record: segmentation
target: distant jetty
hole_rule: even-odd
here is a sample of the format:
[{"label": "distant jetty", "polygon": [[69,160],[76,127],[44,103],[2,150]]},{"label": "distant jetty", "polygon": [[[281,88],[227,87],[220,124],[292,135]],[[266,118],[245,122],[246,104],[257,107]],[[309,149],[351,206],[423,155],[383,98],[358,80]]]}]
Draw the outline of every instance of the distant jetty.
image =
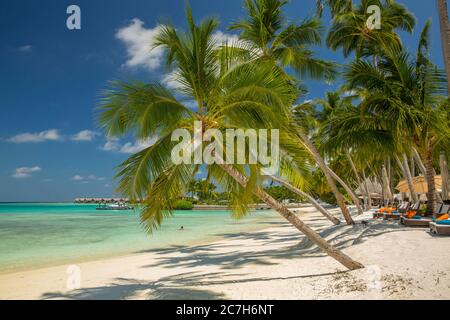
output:
[{"label": "distant jetty", "polygon": [[77,198],[72,202],[79,204],[91,204],[110,203],[117,203],[119,202],[124,203],[128,203],[130,202],[128,198]]}]

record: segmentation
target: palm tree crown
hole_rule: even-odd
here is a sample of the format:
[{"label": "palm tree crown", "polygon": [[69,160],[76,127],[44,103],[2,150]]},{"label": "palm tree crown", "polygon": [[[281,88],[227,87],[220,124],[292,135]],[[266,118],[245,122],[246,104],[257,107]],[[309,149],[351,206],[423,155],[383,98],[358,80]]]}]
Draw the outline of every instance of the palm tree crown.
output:
[{"label": "palm tree crown", "polygon": [[320,20],[315,18],[306,20],[299,24],[287,22],[282,9],[289,1],[271,0],[245,0],[244,5],[247,12],[247,18],[239,20],[232,25],[230,30],[240,30],[240,39],[244,41],[247,51],[253,53],[253,58],[258,59],[267,59],[277,63],[282,67],[291,67],[300,77],[309,76],[315,79],[325,78],[329,80],[334,79],[336,66],[331,62],[316,58],[310,47],[321,44],[321,32],[323,31]]},{"label": "palm tree crown", "polygon": [[[335,16],[327,37],[327,44],[331,49],[336,50],[342,49],[344,56],[348,57],[351,53],[355,53],[356,58],[381,54],[387,50],[397,50],[401,48],[401,40],[397,32],[400,31],[412,32],[415,25],[415,17],[402,5],[397,3],[393,0],[362,0],[359,5],[353,6],[349,9],[339,11],[340,13]],[[367,23],[370,16],[367,9],[373,5],[379,6],[381,13],[381,20],[380,29],[371,29]]]}]

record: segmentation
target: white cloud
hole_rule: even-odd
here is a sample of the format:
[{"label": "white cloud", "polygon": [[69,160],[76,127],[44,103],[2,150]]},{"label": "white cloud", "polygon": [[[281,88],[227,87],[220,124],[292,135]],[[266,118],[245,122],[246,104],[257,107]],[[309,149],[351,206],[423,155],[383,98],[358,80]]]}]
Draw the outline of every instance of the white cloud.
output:
[{"label": "white cloud", "polygon": [[102,146],[100,148],[101,150],[106,151],[117,151],[121,148],[120,147],[119,139],[115,138],[108,138],[107,142]]},{"label": "white cloud", "polygon": [[32,167],[22,167],[15,169],[15,171],[12,177],[17,179],[30,178],[32,173],[38,172],[42,170],[40,167],[36,166]]},{"label": "white cloud", "polygon": [[102,181],[106,179],[103,177],[98,177],[95,175],[88,175],[87,178],[87,179],[91,180],[100,181]]},{"label": "white cloud", "polygon": [[47,178],[42,181],[47,182],[51,182],[54,180],[50,178]]},{"label": "white cloud", "polygon": [[128,60],[126,61],[125,66],[130,67],[144,67],[150,70],[155,70],[161,66],[164,52],[163,48],[152,48],[156,36],[161,26],[157,26],[151,30],[144,27],[144,22],[139,19],[135,18],[129,25],[118,30],[116,34],[116,38],[122,41],[125,45],[127,49]]},{"label": "white cloud", "polygon": [[97,132],[89,130],[83,130],[74,135],[71,136],[71,140],[74,141],[92,141],[95,137],[99,135]]},{"label": "white cloud", "polygon": [[[134,18],[129,25],[119,29],[116,34],[116,38],[123,42],[125,44],[127,51],[127,60],[125,64],[126,67],[133,68],[143,67],[151,71],[155,70],[161,67],[163,63],[164,49],[160,47],[153,48],[155,38],[160,30],[161,26],[157,25],[153,28],[145,28],[143,21],[137,18]],[[228,34],[219,30],[214,33],[213,37],[218,47],[226,43],[235,45],[239,45],[240,42],[238,36],[234,34]],[[173,86],[178,87],[178,83],[165,79]]]},{"label": "white cloud", "polygon": [[219,30],[220,31],[216,31],[213,35],[213,38],[219,46],[222,45],[228,44],[229,45],[235,45],[239,42],[239,38],[237,35],[233,34],[228,34],[223,32]]},{"label": "white cloud", "polygon": [[106,143],[102,146],[100,146],[100,149],[104,151],[117,152],[127,154],[131,154],[136,153],[143,150],[154,144],[155,139],[150,139],[147,141],[137,141],[133,143],[132,142],[128,142],[124,144],[121,144],[119,139],[115,138],[109,138]]},{"label": "white cloud", "polygon": [[16,49],[20,52],[27,52],[31,51],[33,47],[30,45],[24,45],[20,46]]},{"label": "white cloud", "polygon": [[181,89],[183,86],[183,84],[178,81],[177,80],[177,71],[173,71],[164,75],[161,80],[162,82],[167,88],[172,89]]},{"label": "white cloud", "polygon": [[76,175],[72,177],[71,180],[76,181],[80,181],[84,180],[84,177],[83,177],[79,175]]},{"label": "white cloud", "polygon": [[120,149],[119,152],[127,154],[131,154],[139,152],[151,146],[154,142],[155,141],[140,141],[133,143],[129,142],[124,144]]},{"label": "white cloud", "polygon": [[61,135],[60,135],[58,130],[54,129],[49,129],[51,130],[47,130],[36,133],[25,133],[19,134],[10,138],[9,141],[15,143],[19,144],[20,143],[38,143],[48,141],[57,141],[62,139]]},{"label": "white cloud", "polygon": [[75,181],[79,181],[82,183],[86,183],[90,180],[91,181],[103,181],[106,179],[103,177],[98,177],[95,175],[92,174],[85,177],[80,175],[76,175],[71,178],[71,180]]}]

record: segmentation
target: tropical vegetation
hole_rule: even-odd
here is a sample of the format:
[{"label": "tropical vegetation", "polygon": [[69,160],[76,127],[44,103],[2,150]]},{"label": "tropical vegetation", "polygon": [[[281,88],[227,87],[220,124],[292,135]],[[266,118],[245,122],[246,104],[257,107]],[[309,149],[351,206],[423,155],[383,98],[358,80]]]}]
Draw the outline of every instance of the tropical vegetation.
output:
[{"label": "tropical vegetation", "polygon": [[[238,33],[239,41],[221,43],[214,35],[220,25],[216,18],[206,18],[197,24],[188,5],[186,12],[188,30],[184,31],[170,24],[161,25],[153,47],[165,50],[166,71],[177,85],[170,88],[163,84],[134,81],[115,81],[104,94],[98,122],[109,136],[133,135],[138,140],[154,140],[153,145],[133,155],[118,167],[119,191],[134,201],[142,203],[141,220],[147,231],[155,229],[179,207],[190,207],[184,198],[197,203],[226,203],[236,218],[245,218],[252,203],[264,201],[323,251],[351,270],[363,267],[323,238],[283,204],[283,200],[308,201],[333,224],[340,224],[340,219],[323,207],[318,199],[336,204],[348,226],[354,224],[352,214],[359,214],[372,206],[373,195],[369,185],[375,181],[381,184],[383,202],[393,202],[396,182],[407,180],[411,199],[418,198],[412,180],[416,172],[425,176],[428,188],[428,211],[433,214],[438,200],[447,200],[448,194],[438,192],[435,183],[436,172],[441,172],[447,188],[448,171],[446,159],[450,138],[450,114],[446,74],[430,58],[430,21],[424,25],[415,52],[409,52],[403,44],[400,32],[413,32],[417,26],[414,16],[405,6],[393,0],[363,0],[356,4],[350,0],[317,0],[318,15],[302,21],[288,21],[284,12],[286,0],[244,0],[247,17],[230,22],[229,29]],[[180,127],[195,134],[194,121],[202,123],[202,130],[215,129],[223,135],[230,129],[279,129],[279,146],[280,160],[278,172],[266,173],[260,163],[234,164],[222,161],[228,153],[236,156],[236,148],[204,142],[189,148],[207,151],[215,161],[206,164],[172,161],[172,152],[178,141],[172,141],[172,133]],[[321,98],[305,101],[308,79],[340,82],[335,91],[324,92]],[[319,58],[315,50],[324,43],[333,51],[345,57],[345,66]],[[373,5],[379,6],[382,20],[380,28],[372,28],[367,24],[368,8]],[[328,32],[321,21],[322,12],[329,9],[333,20]],[[443,25],[449,26],[438,0]],[[201,180],[195,178],[200,170],[206,173],[206,178]],[[356,211],[352,213],[349,205],[355,205]],[[246,151],[250,147],[246,139]]]}]

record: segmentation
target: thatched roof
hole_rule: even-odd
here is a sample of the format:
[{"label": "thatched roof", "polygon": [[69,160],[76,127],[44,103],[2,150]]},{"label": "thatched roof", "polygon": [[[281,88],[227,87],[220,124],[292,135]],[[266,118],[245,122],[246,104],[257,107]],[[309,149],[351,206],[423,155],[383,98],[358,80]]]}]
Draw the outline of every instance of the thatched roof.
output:
[{"label": "thatched roof", "polygon": [[[366,183],[367,185],[367,186],[371,195],[371,196],[375,197],[383,195],[382,194],[382,188],[381,184],[380,184],[375,181],[370,180],[372,179],[366,179],[365,185]],[[365,189],[363,186],[359,186],[355,191],[355,192],[357,195],[361,195],[365,192],[361,192],[361,190],[365,191]]]}]

